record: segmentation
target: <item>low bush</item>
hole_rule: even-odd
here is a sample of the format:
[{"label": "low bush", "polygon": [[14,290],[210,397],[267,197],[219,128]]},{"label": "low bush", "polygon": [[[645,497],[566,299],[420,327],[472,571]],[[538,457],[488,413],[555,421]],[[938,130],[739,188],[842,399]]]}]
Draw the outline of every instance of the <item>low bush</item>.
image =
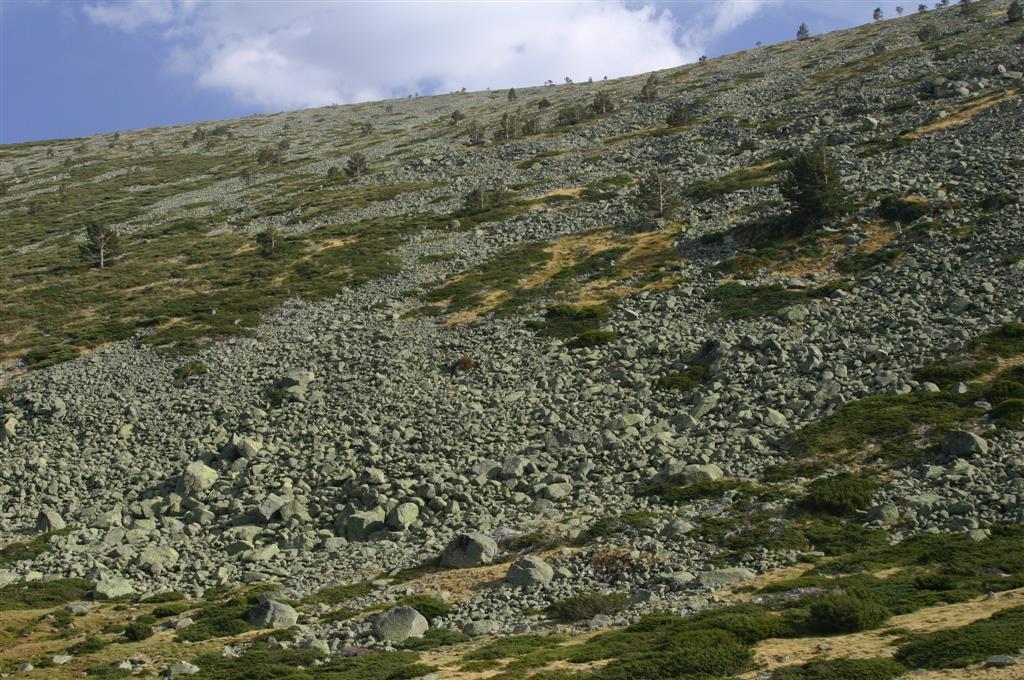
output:
[{"label": "low bush", "polygon": [[907,669],[899,663],[890,659],[831,659],[827,660],[817,660],[798,666],[784,667],[773,672],[770,680],[891,680],[904,674]]},{"label": "low bush", "polygon": [[930,214],[930,207],[927,201],[921,197],[914,196],[908,197],[893,195],[885,195],[881,200],[878,210],[879,215],[888,221],[908,224]]},{"label": "low bush", "polygon": [[374,586],[368,582],[357,583],[325,587],[303,599],[303,604],[319,604],[334,605],[341,604],[350,600],[366,596],[374,591]]},{"label": "low bush", "polygon": [[0,589],[0,611],[50,608],[85,598],[92,589],[92,583],[84,579],[76,578],[59,579],[10,584]]},{"label": "low bush", "polygon": [[872,599],[849,594],[833,594],[821,596],[812,603],[806,623],[809,630],[819,633],[849,633],[878,628],[892,613],[880,603]]},{"label": "low bush", "polygon": [[677,391],[684,392],[697,388],[703,384],[707,375],[707,368],[704,366],[693,366],[688,368],[685,372],[668,374],[660,377],[655,381],[655,386],[659,389],[669,391]]},{"label": "low bush", "polygon": [[629,596],[624,593],[583,593],[555,602],[545,610],[545,614],[554,620],[566,623],[590,619],[599,614],[613,614],[629,607]]},{"label": "low bush", "polygon": [[110,643],[94,636],[90,636],[72,645],[67,649],[67,653],[72,655],[79,656],[95,653],[107,647]]},{"label": "low bush", "polygon": [[137,622],[133,622],[126,626],[124,633],[124,638],[128,641],[137,642],[148,638],[153,635],[153,630],[151,626],[145,623]]},{"label": "low bush", "polygon": [[566,345],[570,348],[590,348],[610,344],[619,338],[615,332],[599,330],[588,330],[581,333]]},{"label": "low bush", "polygon": [[1024,418],[1024,399],[1013,398],[1003,401],[991,411],[991,415],[994,421],[1001,426],[1007,428],[1020,428]]},{"label": "low bush", "polygon": [[434,618],[444,616],[451,611],[451,606],[444,602],[436,598],[420,594],[405,596],[396,601],[395,606],[408,606],[415,609],[429,621]]},{"label": "low bush", "polygon": [[842,516],[851,515],[856,511],[865,509],[869,505],[876,485],[873,481],[857,477],[848,473],[842,473],[837,475],[812,482],[805,497],[800,502],[801,506],[809,510]]}]

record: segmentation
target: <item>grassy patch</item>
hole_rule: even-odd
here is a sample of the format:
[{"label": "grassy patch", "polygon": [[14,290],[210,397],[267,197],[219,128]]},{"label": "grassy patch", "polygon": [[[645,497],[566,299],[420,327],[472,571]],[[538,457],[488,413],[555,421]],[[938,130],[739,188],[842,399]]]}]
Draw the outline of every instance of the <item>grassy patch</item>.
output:
[{"label": "grassy patch", "polygon": [[92,588],[92,583],[84,579],[74,578],[64,578],[53,580],[34,581],[23,583],[16,583],[0,588],[0,611],[48,608],[86,598]]},{"label": "grassy patch", "polygon": [[727,174],[718,179],[698,181],[684,188],[682,193],[687,197],[693,200],[700,201],[708,200],[739,191],[773,183],[777,180],[774,164],[770,164],[743,168]]},{"label": "grassy patch", "polygon": [[20,561],[32,560],[50,550],[50,540],[53,536],[65,533],[71,530],[63,530],[59,532],[50,532],[38,535],[27,541],[11,543],[0,549],[0,567],[6,567]]},{"label": "grassy patch", "polygon": [[464,661],[491,660],[519,657],[536,650],[559,646],[565,642],[565,638],[556,636],[536,635],[527,634],[500,638],[468,652],[462,657]]},{"label": "grassy patch", "polygon": [[421,638],[411,638],[402,643],[401,648],[405,650],[414,651],[422,651],[464,643],[470,639],[470,637],[460,632],[445,628],[430,628]]},{"label": "grassy patch", "polygon": [[449,313],[469,309],[480,305],[487,294],[495,292],[507,292],[516,288],[521,280],[543,267],[550,260],[550,255],[541,243],[529,243],[517,247],[482,264],[475,269],[461,273],[443,285],[425,294],[425,300],[432,303],[443,303]]},{"label": "grassy patch", "polygon": [[852,402],[826,418],[809,424],[790,436],[791,450],[798,455],[808,457],[830,456],[845,451],[859,451],[870,443],[880,444],[879,454],[888,459],[899,459],[917,455],[927,445],[935,443],[940,435],[946,431],[960,427],[963,423],[980,414],[977,409],[964,405],[952,395],[937,393],[914,393],[905,395],[875,395]]},{"label": "grassy patch", "polygon": [[961,627],[913,636],[903,641],[895,658],[909,668],[958,668],[982,661],[990,655],[1002,654],[1015,655],[1024,644],[1024,606],[1002,611],[988,618]]},{"label": "grassy patch", "polygon": [[249,623],[247,618],[256,603],[255,595],[251,598],[239,597],[208,602],[193,615],[194,624],[179,631],[176,636],[179,641],[196,642],[221,637],[231,637],[256,629],[256,627]]},{"label": "grassy patch", "polygon": [[357,598],[364,597],[374,591],[374,587],[369,581],[344,585],[329,586],[311,594],[302,600],[303,604],[315,604],[338,605]]},{"label": "grassy patch", "polygon": [[777,313],[783,308],[806,301],[808,295],[803,291],[792,290],[776,285],[747,286],[734,282],[727,282],[710,291],[709,299],[718,306],[716,311],[714,318],[736,319],[752,318]]}]

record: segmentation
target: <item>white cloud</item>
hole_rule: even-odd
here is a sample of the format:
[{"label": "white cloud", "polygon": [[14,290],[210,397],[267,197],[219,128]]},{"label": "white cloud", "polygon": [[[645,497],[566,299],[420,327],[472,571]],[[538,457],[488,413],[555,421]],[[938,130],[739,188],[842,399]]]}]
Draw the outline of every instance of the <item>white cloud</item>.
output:
[{"label": "white cloud", "polygon": [[416,91],[423,93],[533,85],[569,76],[575,80],[619,76],[669,67],[697,59],[707,42],[753,17],[767,0],[727,0],[703,5],[683,26],[665,9],[610,0],[603,2],[205,2],[168,0],[160,2],[103,3],[85,6],[86,15],[94,22],[130,31],[157,26],[168,41],[172,66],[191,75],[199,86],[224,90],[240,101],[270,110],[379,99]]}]

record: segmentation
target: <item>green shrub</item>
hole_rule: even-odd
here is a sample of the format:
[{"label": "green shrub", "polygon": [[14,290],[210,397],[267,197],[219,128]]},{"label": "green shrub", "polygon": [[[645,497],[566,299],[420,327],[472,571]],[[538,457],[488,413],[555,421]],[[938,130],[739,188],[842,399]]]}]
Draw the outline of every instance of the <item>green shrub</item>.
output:
[{"label": "green shrub", "polygon": [[566,345],[570,348],[590,348],[605,345],[613,342],[619,338],[615,332],[599,330],[588,330],[581,333]]},{"label": "green shrub", "polygon": [[1024,420],[1024,399],[1020,399],[1014,398],[1003,401],[991,411],[992,418],[1001,426],[1007,428],[1019,428]]},{"label": "green shrub", "polygon": [[564,304],[551,307],[546,311],[544,321],[532,321],[529,325],[537,331],[542,337],[552,337],[565,339],[574,337],[588,330],[597,330],[602,322],[609,316],[610,311],[606,305],[592,305],[576,306]]},{"label": "green shrub", "polygon": [[153,635],[153,630],[151,626],[145,623],[139,622],[132,622],[125,627],[124,636],[128,641],[140,641],[148,638]]},{"label": "green shrub", "polygon": [[529,634],[500,638],[468,652],[462,658],[467,661],[474,660],[493,660],[518,657],[535,650],[556,647],[565,642],[565,638],[556,636]]},{"label": "green shrub", "polygon": [[630,530],[635,533],[636,531],[650,528],[656,515],[650,512],[629,512],[619,515],[602,517],[598,519],[576,539],[576,544],[585,544],[600,538],[620,534],[625,531]]},{"label": "green shrub", "polygon": [[397,600],[395,606],[408,606],[414,608],[428,620],[447,615],[451,610],[451,606],[444,602],[436,598],[425,595],[417,594],[405,596]]},{"label": "green shrub", "polygon": [[804,233],[815,228],[822,222],[835,218],[848,210],[846,195],[842,185],[838,167],[824,143],[800,153],[790,162],[780,184],[780,193],[792,206],[791,224],[797,233]]},{"label": "green shrub", "polygon": [[1015,607],[998,613],[986,619],[979,620],[964,626],[910,637],[901,642],[896,659],[909,668],[958,668],[982,661],[990,655],[1003,654],[1017,655],[1019,649],[1024,646],[1024,607]]},{"label": "green shrub", "polygon": [[692,366],[682,373],[675,373],[661,376],[656,380],[655,385],[658,389],[669,391],[688,391],[701,386],[706,378],[707,370],[706,366]]},{"label": "green shrub", "polygon": [[914,379],[923,382],[931,382],[944,389],[952,386],[960,382],[968,382],[991,371],[997,366],[993,360],[970,357],[951,357],[949,358],[935,361],[919,368],[914,371]]},{"label": "green shrub", "polygon": [[166,618],[179,615],[189,610],[193,606],[183,602],[181,603],[172,603],[159,606],[153,609],[152,615],[157,618]]},{"label": "green shrub", "polygon": [[545,610],[545,614],[555,620],[563,622],[571,622],[590,619],[599,614],[613,614],[629,607],[629,597],[624,593],[583,593],[569,597],[554,603]]},{"label": "green shrub", "polygon": [[197,642],[214,638],[233,636],[255,629],[248,621],[248,615],[254,605],[243,598],[235,598],[222,602],[216,601],[210,602],[193,616],[194,624],[177,632],[177,640],[182,641]]},{"label": "green shrub", "polygon": [[873,481],[856,477],[849,473],[842,473],[831,477],[815,480],[810,486],[807,494],[801,501],[801,505],[810,510],[842,516],[850,515],[869,506],[876,485]]},{"label": "green shrub", "polygon": [[742,495],[757,495],[761,489],[756,485],[748,481],[731,479],[718,479],[682,485],[676,484],[670,482],[649,484],[641,487],[638,491],[641,495],[656,496],[661,502],[672,504],[687,503],[703,499],[718,499],[731,492],[737,492]]},{"label": "green shrub", "polygon": [[195,361],[189,361],[175,369],[174,374],[174,384],[177,386],[182,386],[188,383],[190,379],[206,374],[209,368],[201,362]]},{"label": "green shrub", "polygon": [[890,659],[831,659],[811,661],[800,666],[784,667],[773,672],[770,680],[891,680],[904,674],[907,670],[901,664]]},{"label": "green shrub", "polygon": [[84,579],[72,578],[47,580],[13,584],[0,588],[0,611],[50,608],[85,598],[92,589],[92,583]]},{"label": "green shrub", "polygon": [[597,680],[632,680],[638,678],[649,680],[730,676],[746,670],[753,663],[753,654],[750,648],[725,630],[697,630],[683,632],[671,637],[656,648],[617,658],[591,676]]},{"label": "green shrub", "polygon": [[849,594],[822,595],[811,604],[806,626],[816,633],[849,633],[872,629],[881,625],[890,615],[890,611],[877,601]]},{"label": "green shrub", "polygon": [[460,644],[467,641],[472,638],[462,633],[454,630],[443,628],[429,628],[421,638],[410,638],[400,645],[402,649],[412,651],[422,651]]},{"label": "green shrub", "polygon": [[78,656],[90,654],[100,651],[109,645],[109,643],[94,636],[90,636],[70,646],[67,651],[69,654]]},{"label": "green shrub", "polygon": [[372,583],[366,582],[325,587],[303,599],[303,604],[319,604],[336,605],[368,595],[375,589]]}]

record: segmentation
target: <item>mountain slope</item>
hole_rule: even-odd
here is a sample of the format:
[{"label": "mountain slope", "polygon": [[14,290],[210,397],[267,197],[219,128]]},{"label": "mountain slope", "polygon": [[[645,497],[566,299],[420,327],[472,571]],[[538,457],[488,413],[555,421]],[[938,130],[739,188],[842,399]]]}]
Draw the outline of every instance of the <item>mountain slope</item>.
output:
[{"label": "mountain slope", "polygon": [[[1024,43],[1020,24],[1007,24],[1005,2],[974,3],[974,18],[952,7],[656,73],[653,97],[645,76],[602,82],[399,100],[2,148],[0,327],[8,380],[3,392],[0,489],[0,611],[51,610],[94,590],[126,600],[174,590],[189,598],[158,618],[154,602],[130,605],[169,630],[138,646],[158,656],[151,669],[188,657],[210,677],[246,677],[247,669],[217,657],[224,643],[242,650],[255,633],[251,583],[271,583],[304,623],[284,646],[262,639],[242,660],[308,667],[320,652],[380,647],[385,633],[366,615],[406,602],[431,619],[427,645],[467,644],[456,630],[552,633],[555,621],[631,628],[568,651],[550,638],[509,638],[509,648],[459,658],[494,676],[493,660],[520,656],[522,678],[552,662],[589,677],[660,677],[651,656],[675,639],[679,677],[751,673],[757,641],[885,626],[888,617],[1024,586],[1020,529],[1024,471],[1024,315],[1021,213]],[[796,235],[779,187],[796,153],[822,142],[835,160],[850,205],[845,213]],[[804,580],[742,612],[642,620],[651,611],[687,615],[707,608],[720,588],[809,560],[820,562]],[[332,660],[320,673],[328,677],[416,677],[414,652]],[[948,664],[971,665],[1022,646],[1011,613],[962,635],[982,642]],[[654,168],[678,190],[684,205],[666,220],[643,215],[634,196]],[[122,252],[100,271],[77,253],[90,219],[117,230]],[[916,667],[932,640],[900,639],[878,674]],[[77,653],[67,669],[114,673],[115,647]],[[529,587],[502,585],[507,567],[485,564],[530,554],[555,567],[521,563]],[[689,658],[688,642],[732,651],[705,667]],[[93,625],[88,614],[81,624],[105,644],[120,631]],[[20,650],[2,663],[39,662]],[[171,637],[205,643],[192,651]]]}]

